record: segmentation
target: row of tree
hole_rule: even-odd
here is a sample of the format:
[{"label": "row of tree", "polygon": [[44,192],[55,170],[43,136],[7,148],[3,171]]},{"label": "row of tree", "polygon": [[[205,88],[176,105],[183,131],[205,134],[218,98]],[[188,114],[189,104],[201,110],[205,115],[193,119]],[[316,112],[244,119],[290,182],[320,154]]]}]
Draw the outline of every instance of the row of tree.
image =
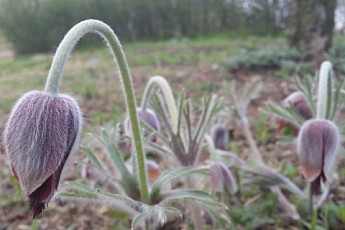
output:
[{"label": "row of tree", "polygon": [[274,34],[280,31],[285,25],[287,1],[279,0],[260,0],[254,1],[232,0],[116,0],[3,0],[0,4],[0,25],[18,53],[45,52],[55,46],[70,27],[79,21],[90,18],[102,20],[111,26],[123,41],[128,41],[148,39],[166,39],[184,36],[192,37],[202,35],[231,31],[235,33],[246,32],[261,34]]},{"label": "row of tree", "polygon": [[90,18],[102,20],[113,28],[122,41],[166,39],[185,36],[189,37],[226,32],[232,32],[236,34],[246,33],[263,34],[276,34],[287,28],[288,41],[291,46],[306,47],[314,51],[321,51],[330,47],[334,23],[334,13],[336,6],[336,0],[245,0],[58,0],[1,0],[0,5],[0,26],[8,38],[12,42],[17,53],[31,53],[48,51],[57,45],[67,31],[77,22]]}]

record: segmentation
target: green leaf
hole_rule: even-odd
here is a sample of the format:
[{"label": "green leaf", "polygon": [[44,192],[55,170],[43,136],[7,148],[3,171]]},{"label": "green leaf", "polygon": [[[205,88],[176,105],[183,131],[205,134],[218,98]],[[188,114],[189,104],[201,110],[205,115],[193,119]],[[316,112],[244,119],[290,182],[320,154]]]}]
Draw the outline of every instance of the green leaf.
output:
[{"label": "green leaf", "polygon": [[[122,180],[120,182],[116,181],[114,182],[121,186],[121,188],[125,190],[127,194],[133,193],[133,191],[137,192],[138,186],[138,180],[136,176],[134,174],[130,173],[126,166],[120,153],[114,143],[111,142],[108,134],[104,129],[102,132],[102,137],[111,159],[114,164],[119,171],[121,175]],[[136,170],[136,164],[133,164],[134,168],[133,169],[134,173]]]},{"label": "green leaf", "polygon": [[180,130],[182,122],[183,107],[184,107],[185,94],[186,93],[182,92],[179,98],[178,105],[178,121],[177,130],[177,134],[180,133]]},{"label": "green leaf", "polygon": [[31,225],[30,230],[39,230],[40,221],[36,220],[34,220]]},{"label": "green leaf", "polygon": [[107,146],[108,145],[111,143],[109,135],[105,129],[103,129],[102,132],[102,138]]},{"label": "green leaf", "polygon": [[86,185],[75,182],[69,182],[69,185],[71,185],[71,187],[85,192],[92,192],[96,191],[94,189],[87,186]]},{"label": "green leaf", "polygon": [[193,190],[175,189],[163,194],[164,199],[160,202],[166,203],[165,202],[172,200],[183,199],[187,199],[195,201],[198,204],[207,207],[227,209],[227,208],[224,204],[217,201],[212,196],[207,193],[203,191],[197,190]]},{"label": "green leaf", "polygon": [[126,195],[114,194],[101,190],[99,193],[100,195],[107,196],[109,198],[111,198],[118,201],[124,201],[127,205],[135,210],[136,210],[141,206],[145,206],[145,204],[141,202],[134,200]]},{"label": "green leaf", "polygon": [[140,226],[141,223],[150,215],[150,211],[146,211],[148,212],[145,212],[135,217],[132,222],[132,229],[134,229]]},{"label": "green leaf", "polygon": [[279,143],[293,143],[296,139],[296,137],[295,136],[287,135],[277,135],[278,140],[279,138]]},{"label": "green leaf", "polygon": [[327,93],[327,104],[326,115],[326,119],[330,120],[333,107],[334,107],[333,92],[333,83],[332,81],[334,76],[333,74],[333,70],[332,68],[328,74],[331,76],[328,76]]},{"label": "green leaf", "polygon": [[338,102],[343,102],[343,100],[340,100],[340,97],[341,91],[345,85],[345,80],[343,80],[336,88],[334,95],[333,108],[330,118],[330,120],[334,120],[337,114],[342,105],[343,104]]},{"label": "green leaf", "polygon": [[25,198],[22,193],[20,187],[18,180],[13,176],[10,176],[10,181],[13,186],[14,186],[15,190],[19,196],[21,200],[25,200]]},{"label": "green leaf", "polygon": [[318,210],[314,211],[312,218],[310,230],[316,230],[316,226],[318,217],[318,211],[316,211]]},{"label": "green leaf", "polygon": [[166,212],[174,214],[179,216],[182,217],[182,214],[180,210],[176,208],[172,207],[165,207],[164,210]]},{"label": "green leaf", "polygon": [[303,84],[299,77],[296,78],[298,85],[298,90],[300,90],[305,96],[307,100],[309,105],[311,106],[312,112],[314,114],[316,114],[316,107],[313,99],[313,95],[312,90],[313,86],[315,83],[318,77],[317,76],[314,80],[309,77],[306,77],[302,80],[304,80]]},{"label": "green leaf", "polygon": [[100,162],[99,162],[97,158],[90,149],[84,148],[82,148],[83,153],[86,155],[96,168],[100,171],[105,174],[107,174],[107,173]]},{"label": "green leaf", "polygon": [[69,230],[74,230],[76,226],[76,225],[77,224],[73,223],[66,229]]},{"label": "green leaf", "polygon": [[127,179],[129,178],[131,174],[128,170],[122,158],[120,153],[116,147],[115,144],[110,144],[106,146],[112,161],[120,172],[123,179]]},{"label": "green leaf", "polygon": [[82,198],[86,198],[93,199],[98,197],[96,195],[92,193],[88,193],[84,192],[74,191],[73,190],[69,192],[59,192],[58,195],[64,197],[69,197]]},{"label": "green leaf", "polygon": [[295,125],[299,127],[302,125],[305,120],[296,110],[296,108],[290,104],[290,105],[291,106],[286,108],[275,102],[271,101],[269,101],[266,107],[262,109],[260,109],[264,112],[271,113],[290,122]]},{"label": "green leaf", "polygon": [[178,167],[180,168],[175,168],[164,171],[162,174],[155,182],[152,186],[151,193],[151,197],[154,198],[158,198],[160,194],[160,192],[163,186],[170,181],[181,176],[190,174],[195,173],[209,174],[210,173],[210,169],[206,168],[197,169],[190,167]]},{"label": "green leaf", "polygon": [[220,213],[220,212],[215,210],[211,208],[212,209],[205,210],[210,213],[213,219],[216,220],[217,223],[221,225],[223,229],[235,229],[235,226],[233,226],[228,218]]},{"label": "green leaf", "polygon": [[66,192],[60,192],[59,195],[62,196],[71,197],[90,198],[97,198],[98,196],[97,192],[94,189],[87,186],[86,185],[75,182],[69,182],[70,188],[70,190]]}]

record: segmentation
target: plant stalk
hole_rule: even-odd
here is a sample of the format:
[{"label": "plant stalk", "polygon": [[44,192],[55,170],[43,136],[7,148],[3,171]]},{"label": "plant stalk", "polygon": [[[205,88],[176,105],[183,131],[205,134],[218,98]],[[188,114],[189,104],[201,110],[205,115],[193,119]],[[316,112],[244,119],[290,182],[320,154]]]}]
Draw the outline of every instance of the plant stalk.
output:
[{"label": "plant stalk", "polygon": [[314,210],[313,203],[313,196],[311,186],[312,188],[311,183],[312,182],[308,182],[308,196],[309,212],[311,220],[313,219],[313,214]]},{"label": "plant stalk", "polygon": [[[203,224],[201,216],[200,211],[195,205],[191,205],[192,216],[193,218],[195,230],[204,230],[204,224]],[[186,181],[188,190],[189,189],[195,189],[195,184],[193,179],[193,175],[189,175],[188,177],[187,175],[187,179]]]},{"label": "plant stalk", "polygon": [[255,158],[260,164],[264,164],[261,153],[260,152],[258,148],[249,126],[248,120],[245,118],[243,118],[241,119],[243,128],[245,133],[246,138],[248,142],[252,153]]},{"label": "plant stalk", "polygon": [[141,107],[142,111],[146,111],[145,110],[149,101],[150,96],[154,88],[154,86],[158,86],[161,90],[165,98],[172,121],[173,125],[173,130],[175,134],[177,133],[178,117],[178,115],[174,97],[170,86],[166,79],[160,76],[152,76],[146,86],[141,102]]},{"label": "plant stalk", "polygon": [[64,67],[69,56],[78,41],[86,34],[91,32],[95,32],[105,39],[120,73],[120,81],[122,81],[122,89],[125,95],[126,103],[129,114],[132,130],[137,161],[137,164],[139,176],[139,182],[141,194],[141,198],[144,203],[149,203],[149,196],[145,166],[145,160],[141,135],[136,108],[136,101],[130,73],[126,59],[120,43],[117,37],[111,28],[106,24],[100,21],[91,19],[80,22],[76,25],[67,33],[57,49],[56,53],[53,60],[51,68],[49,72],[45,88],[45,91],[54,95],[58,94]]},{"label": "plant stalk", "polygon": [[[241,119],[246,138],[250,146],[253,157],[257,160],[259,164],[261,164],[265,165],[264,161],[263,161],[261,153],[258,148],[256,144],[255,140],[250,129],[248,121],[246,117],[241,117]],[[299,215],[295,209],[295,208],[289,201],[281,191],[279,187],[275,186],[274,186],[270,188],[272,192],[276,193],[278,197],[279,202],[281,205],[290,216],[294,219],[299,219]]]}]

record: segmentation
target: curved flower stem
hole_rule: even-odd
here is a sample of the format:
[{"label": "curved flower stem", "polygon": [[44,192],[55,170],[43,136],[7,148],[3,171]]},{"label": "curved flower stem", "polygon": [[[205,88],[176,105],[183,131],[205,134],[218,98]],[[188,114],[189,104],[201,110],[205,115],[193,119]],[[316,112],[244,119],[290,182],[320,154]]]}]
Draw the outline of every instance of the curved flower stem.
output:
[{"label": "curved flower stem", "polygon": [[254,138],[250,129],[248,121],[246,117],[242,117],[241,122],[242,120],[242,123],[246,138],[248,142],[253,155],[258,162],[260,164],[264,164],[261,153],[260,152],[258,148]]},{"label": "curved flower stem", "polygon": [[151,94],[153,90],[155,85],[159,86],[162,91],[165,98],[172,121],[173,125],[173,130],[175,134],[177,133],[178,119],[178,115],[174,97],[171,88],[169,84],[164,77],[160,76],[152,76],[146,86],[141,102],[141,108],[144,112],[146,108]]},{"label": "curved flower stem", "polygon": [[[261,153],[257,146],[254,138],[251,131],[250,130],[249,124],[247,119],[244,115],[244,117],[241,117],[241,119],[246,138],[250,146],[251,151],[253,156],[259,164],[265,165],[264,161],[263,161]],[[299,215],[295,208],[281,191],[279,187],[275,186],[271,186],[273,187],[270,187],[271,191],[278,195],[278,201],[279,201],[283,209],[294,219],[299,219]],[[298,191],[299,191],[298,187],[294,185],[294,188]],[[299,192],[300,195],[303,192]]]},{"label": "curved flower stem", "polygon": [[128,110],[131,124],[134,142],[135,150],[137,157],[137,163],[139,175],[139,182],[141,194],[141,198],[144,203],[149,203],[149,196],[145,166],[145,160],[142,141],[136,108],[136,104],[135,95],[132,84],[131,77],[126,59],[120,43],[117,37],[109,26],[102,22],[97,20],[93,20],[89,19],[81,22],[74,26],[65,36],[58,48],[54,57],[49,73],[46,84],[45,91],[54,95],[58,94],[60,84],[65,64],[71,52],[80,38],[86,34],[91,32],[95,32],[105,39],[107,44],[110,48],[111,53],[120,72],[120,79],[122,82],[122,89],[125,95]]},{"label": "curved flower stem", "polygon": [[323,62],[320,69],[320,73],[318,89],[317,106],[317,114],[316,118],[319,119],[327,119],[330,115],[331,110],[332,106],[332,74],[333,74],[331,62],[327,61],[326,61],[324,62]]}]

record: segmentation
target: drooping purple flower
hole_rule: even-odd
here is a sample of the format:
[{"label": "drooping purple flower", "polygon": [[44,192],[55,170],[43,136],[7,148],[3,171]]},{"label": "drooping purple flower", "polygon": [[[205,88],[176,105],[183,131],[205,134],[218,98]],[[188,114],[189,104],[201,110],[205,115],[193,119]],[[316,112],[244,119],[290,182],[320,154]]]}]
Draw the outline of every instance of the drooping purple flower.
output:
[{"label": "drooping purple flower", "polygon": [[[289,107],[291,103],[296,109],[300,114],[301,116],[307,120],[311,119],[313,117],[312,110],[305,96],[302,92],[298,91],[291,93],[287,98],[285,98],[282,104],[285,107]],[[278,129],[278,132],[280,132],[282,128],[284,128],[288,123],[288,122],[282,119],[280,122]]]},{"label": "drooping purple flower", "polygon": [[237,186],[236,181],[233,175],[229,169],[224,163],[219,162],[215,163],[211,166],[212,174],[211,172],[210,182],[215,191],[222,192],[224,187],[224,186],[234,195],[237,191]]},{"label": "drooping purple flower", "polygon": [[223,150],[225,150],[229,142],[229,134],[224,125],[218,124],[211,126],[211,136],[215,146],[215,148]]},{"label": "drooping purple flower", "polygon": [[55,95],[37,91],[32,91],[22,96],[17,102],[12,110],[10,117],[6,125],[4,136],[4,140],[5,148],[11,162],[12,169],[24,195],[28,198],[30,208],[34,218],[42,212],[54,194],[54,191],[57,190],[61,175],[71,159],[73,151],[76,148],[81,130],[81,125],[82,121],[81,112],[77,103],[72,97],[63,94]]},{"label": "drooping purple flower", "polygon": [[[160,131],[160,124],[157,116],[155,112],[152,110],[148,108],[147,107],[144,113],[141,108],[137,108],[138,115],[141,120],[145,122],[153,128],[151,129],[157,130],[155,131]],[[128,116],[127,115],[124,126],[125,128],[125,134],[128,136],[132,136],[132,133],[130,120]],[[150,135],[150,132],[146,129],[144,129],[144,137],[146,137]],[[155,135],[152,135],[150,138],[151,141],[156,142],[156,138],[157,139]]]},{"label": "drooping purple flower", "polygon": [[313,119],[304,123],[299,133],[297,147],[297,152],[303,176],[308,180],[312,182],[311,189],[313,194],[319,194],[321,189],[321,180],[324,181],[329,180],[331,175],[339,143],[339,135],[337,126],[333,122],[326,120],[321,120]]}]

